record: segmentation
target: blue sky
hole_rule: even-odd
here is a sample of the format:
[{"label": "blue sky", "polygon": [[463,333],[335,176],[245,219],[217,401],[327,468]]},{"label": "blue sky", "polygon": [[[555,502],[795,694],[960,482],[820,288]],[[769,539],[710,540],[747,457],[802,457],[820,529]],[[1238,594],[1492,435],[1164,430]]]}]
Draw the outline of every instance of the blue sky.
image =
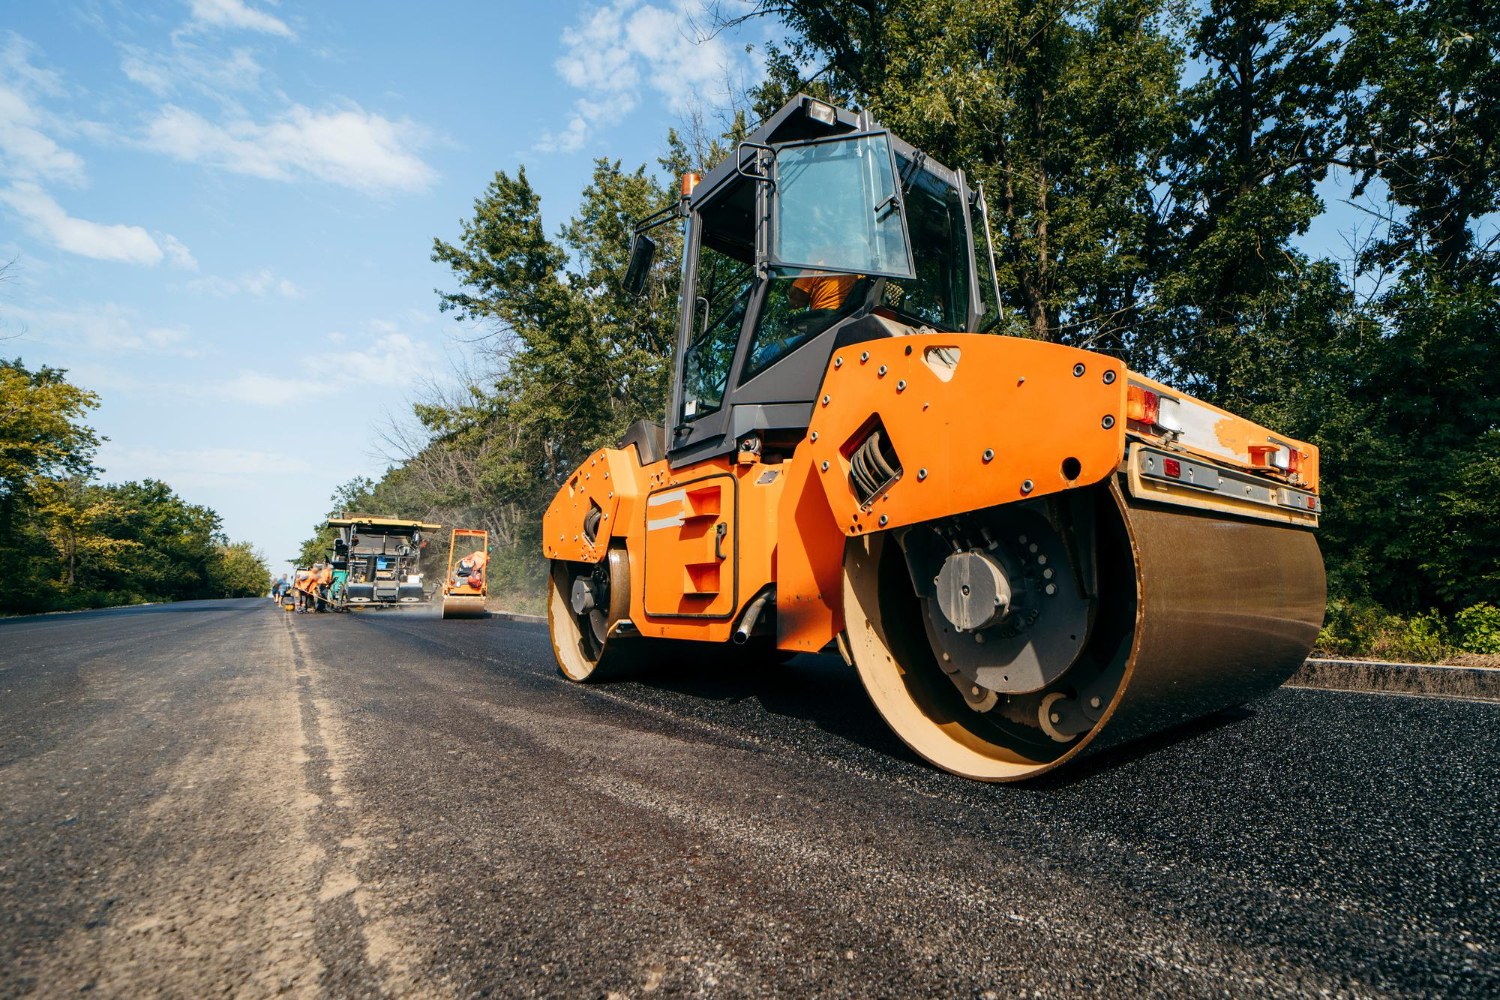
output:
[{"label": "blue sky", "polygon": [[445,271],[428,259],[432,237],[452,238],[495,170],[526,165],[553,230],[570,214],[597,155],[651,163],[697,94],[712,107],[729,81],[753,78],[757,68],[744,43],[763,41],[760,30],[700,42],[699,0],[611,0],[605,3],[310,3],[303,0],[86,0],[76,3],[9,4],[0,32],[0,260],[16,259],[0,295],[0,353],[69,369],[73,380],[104,397],[91,422],[110,439],[98,456],[108,481],[160,477],[190,500],[215,507],[232,539],[253,541],[277,567],[298,549],[339,482],[383,470],[381,426],[404,414],[419,382],[448,378],[473,334],[437,312],[434,287],[452,287]]}]

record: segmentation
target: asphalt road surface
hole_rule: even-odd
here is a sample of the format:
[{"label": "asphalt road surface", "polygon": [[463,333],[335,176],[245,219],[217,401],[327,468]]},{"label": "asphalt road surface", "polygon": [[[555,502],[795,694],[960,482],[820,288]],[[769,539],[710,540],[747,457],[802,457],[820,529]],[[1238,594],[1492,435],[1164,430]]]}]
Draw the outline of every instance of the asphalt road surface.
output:
[{"label": "asphalt road surface", "polygon": [[544,627],[496,620],[440,621],[429,609],[334,616],[288,615],[264,600],[159,606],[0,621],[0,995],[717,997],[1446,996],[1500,995],[1500,705],[1292,690],[1022,787],[981,785],[939,773],[914,759],[875,716],[852,670],[816,657],[736,671],[716,662],[665,666],[643,681],[579,688],[557,675]]}]

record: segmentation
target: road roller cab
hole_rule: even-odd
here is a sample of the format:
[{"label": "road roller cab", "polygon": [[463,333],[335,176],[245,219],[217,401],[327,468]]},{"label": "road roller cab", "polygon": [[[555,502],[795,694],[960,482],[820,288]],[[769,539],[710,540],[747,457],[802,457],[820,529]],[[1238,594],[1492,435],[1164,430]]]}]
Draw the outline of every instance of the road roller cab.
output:
[{"label": "road roller cab", "polygon": [[855,666],[880,713],[912,748],[935,764],[975,778],[1006,781],[1043,772],[1084,750],[1239,703],[1280,684],[1303,659],[1322,623],[1325,575],[1313,533],[1320,514],[1317,449],[1184,395],[1102,354],[1053,343],[982,333],[986,289],[996,290],[989,254],[974,252],[985,204],[963,176],[907,145],[869,118],[799,96],[705,177],[685,177],[681,202],[640,226],[625,284],[636,285],[651,261],[651,227],[681,220],[686,258],[673,391],[665,425],[637,424],[619,447],[589,454],[555,497],[542,522],[550,567],[549,618],[559,665],[574,680],[598,680],[672,653],[671,640],[772,645],[787,653],[836,649]]}]

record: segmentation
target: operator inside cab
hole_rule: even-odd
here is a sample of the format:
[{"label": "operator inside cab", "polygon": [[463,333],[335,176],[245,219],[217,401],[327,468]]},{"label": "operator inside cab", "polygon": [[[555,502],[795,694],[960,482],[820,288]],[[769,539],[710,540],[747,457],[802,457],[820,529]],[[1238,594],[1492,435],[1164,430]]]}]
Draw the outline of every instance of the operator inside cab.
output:
[{"label": "operator inside cab", "polygon": [[832,311],[841,309],[855,284],[860,280],[860,276],[848,274],[828,274],[811,273],[793,281],[787,293],[788,300],[793,306],[811,311],[826,310]]},{"label": "operator inside cab", "polygon": [[489,556],[487,551],[481,549],[463,557],[455,566],[454,574],[450,584],[454,587],[466,586],[475,590],[483,590],[484,582],[484,572]]}]

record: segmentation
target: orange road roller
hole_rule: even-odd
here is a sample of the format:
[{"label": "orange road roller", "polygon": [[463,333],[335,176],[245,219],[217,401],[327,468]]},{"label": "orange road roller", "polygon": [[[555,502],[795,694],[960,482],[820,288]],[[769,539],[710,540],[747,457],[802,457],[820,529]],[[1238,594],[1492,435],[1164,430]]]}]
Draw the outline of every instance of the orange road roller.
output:
[{"label": "orange road roller", "polygon": [[705,177],[685,176],[681,201],[638,226],[625,285],[638,290],[653,261],[653,226],[681,224],[685,251],[675,376],[666,424],[636,423],[619,446],[588,455],[551,502],[543,521],[552,641],[562,673],[575,681],[596,681],[666,657],[701,657],[706,642],[793,653],[837,650],[857,671],[874,705],[900,738],[931,764],[971,778],[1005,782],[1037,775],[1084,753],[1244,702],[1279,686],[1305,658],[1322,625],[1325,571],[1313,532],[1319,521],[1318,449],[1173,390],[1100,352],[990,333],[999,299],[983,198],[964,177],[896,138],[868,116],[798,96]]},{"label": "orange road roller", "polygon": [[485,603],[488,596],[486,574],[489,552],[488,531],[472,529],[453,529],[450,536],[448,566],[442,589],[442,618],[468,618],[485,616]]}]

